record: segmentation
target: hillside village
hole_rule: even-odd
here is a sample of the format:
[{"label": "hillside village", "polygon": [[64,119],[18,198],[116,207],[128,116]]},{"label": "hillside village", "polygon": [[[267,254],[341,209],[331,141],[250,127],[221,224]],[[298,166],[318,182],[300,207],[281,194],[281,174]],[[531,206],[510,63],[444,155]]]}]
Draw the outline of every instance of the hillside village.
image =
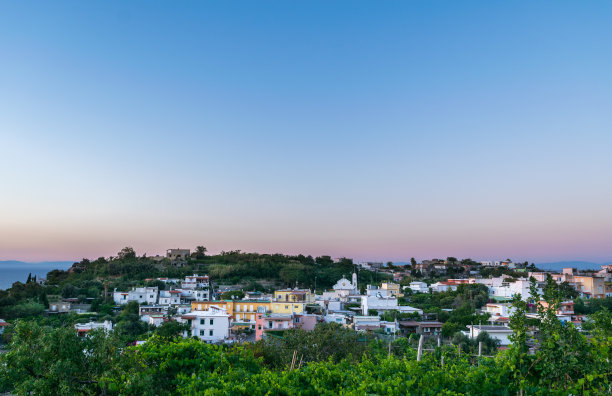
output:
[{"label": "hillside village", "polygon": [[[341,276],[330,289],[317,290],[295,286],[266,291],[220,287],[209,275],[196,273],[179,278],[162,277],[142,279],[142,285],[124,289],[104,290],[105,300],[112,302],[114,312],[119,312],[129,304],[136,304],[139,320],[155,328],[170,322],[181,323],[183,337],[195,337],[207,343],[231,343],[261,340],[267,337],[282,337],[287,330],[296,329],[311,331],[320,323],[335,323],[358,332],[365,332],[380,336],[450,339],[458,333],[475,340],[484,332],[502,349],[509,344],[512,331],[508,325],[514,309],[511,300],[519,295],[525,301],[530,300],[530,289],[533,285],[541,296],[550,281],[556,283],[567,297],[560,305],[557,314],[558,321],[573,323],[579,330],[588,316],[575,310],[574,298],[580,301],[612,297],[612,265],[603,266],[598,272],[580,273],[569,267],[558,273],[541,271],[526,263],[516,264],[510,260],[477,262],[449,258],[445,260],[428,260],[404,266],[395,266],[391,263],[361,263],[353,265],[353,272]],[[91,305],[81,298],[58,298],[50,302],[43,315],[52,316],[76,312],[83,318],[94,312]],[[156,256],[150,258],[156,262],[164,261],[172,267],[186,267],[195,255],[188,249],[169,249],[164,257]],[[113,332],[115,319],[111,316],[99,321],[91,320],[74,324],[75,329],[82,337],[95,328]],[[373,271],[387,280],[374,284],[359,284],[358,276],[359,271]],[[529,316],[536,320],[539,301],[532,301]],[[452,319],[467,307],[471,309],[465,317]],[[75,263],[71,271],[85,271],[80,263]],[[9,324],[0,319],[0,331]],[[471,297],[460,304],[462,294]],[[437,297],[448,301],[436,302]],[[44,278],[36,281],[44,285]]]}]

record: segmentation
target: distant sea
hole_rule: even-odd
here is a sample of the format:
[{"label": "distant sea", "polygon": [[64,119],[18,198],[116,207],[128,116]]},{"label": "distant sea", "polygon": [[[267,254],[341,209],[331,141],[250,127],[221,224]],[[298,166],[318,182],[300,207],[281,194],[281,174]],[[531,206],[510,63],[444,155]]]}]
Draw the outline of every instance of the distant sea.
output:
[{"label": "distant sea", "polygon": [[74,261],[48,262],[43,262],[31,263],[16,261],[0,261],[0,289],[6,289],[11,287],[13,283],[18,281],[24,283],[25,283],[29,274],[35,275],[39,278],[46,278],[47,273],[55,269],[65,270],[71,267]]},{"label": "distant sea", "polygon": [[561,261],[563,262],[535,263],[536,267],[544,270],[555,271],[562,271],[563,268],[575,268],[578,270],[600,270],[601,266],[608,263],[598,263],[583,261]]}]

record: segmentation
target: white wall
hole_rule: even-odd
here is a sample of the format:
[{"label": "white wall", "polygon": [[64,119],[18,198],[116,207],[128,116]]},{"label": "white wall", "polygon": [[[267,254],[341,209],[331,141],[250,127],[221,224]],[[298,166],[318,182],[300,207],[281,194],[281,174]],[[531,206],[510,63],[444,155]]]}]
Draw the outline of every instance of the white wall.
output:
[{"label": "white wall", "polygon": [[196,318],[192,320],[191,335],[199,338],[204,341],[211,342],[218,342],[222,341],[229,336],[229,315],[219,315],[212,314],[208,315],[204,314],[199,314]]}]

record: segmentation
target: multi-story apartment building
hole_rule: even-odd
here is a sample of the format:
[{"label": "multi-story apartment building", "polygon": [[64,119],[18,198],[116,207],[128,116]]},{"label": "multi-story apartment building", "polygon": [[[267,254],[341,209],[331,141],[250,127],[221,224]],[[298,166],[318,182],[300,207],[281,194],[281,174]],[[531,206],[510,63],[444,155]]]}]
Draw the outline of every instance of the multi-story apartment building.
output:
[{"label": "multi-story apartment building", "polygon": [[226,310],[212,305],[209,309],[202,311],[193,311],[187,314],[181,315],[181,320],[190,326],[190,330],[185,332],[183,336],[194,336],[199,338],[204,341],[211,343],[221,342],[225,339],[229,337],[230,320],[230,316]]},{"label": "multi-story apartment building", "polygon": [[126,304],[131,301],[136,301],[140,304],[156,304],[158,300],[158,287],[142,287],[138,288],[134,288],[128,292],[120,292],[115,289],[113,293],[113,298],[115,303],[119,305]]},{"label": "multi-story apartment building", "polygon": [[163,290],[159,292],[159,304],[162,305],[177,305],[181,304],[181,291],[179,290]]},{"label": "multi-story apartment building", "polygon": [[268,300],[219,300],[215,301],[195,301],[191,303],[192,311],[198,311],[207,310],[213,307],[217,307],[225,309],[233,323],[242,327],[255,328],[256,316],[257,313],[266,313],[271,311],[271,302]]}]

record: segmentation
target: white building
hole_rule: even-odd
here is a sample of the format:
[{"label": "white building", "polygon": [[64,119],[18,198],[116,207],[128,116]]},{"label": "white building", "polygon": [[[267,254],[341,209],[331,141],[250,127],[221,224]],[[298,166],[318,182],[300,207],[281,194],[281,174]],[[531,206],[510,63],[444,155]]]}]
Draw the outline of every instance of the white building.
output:
[{"label": "white building", "polygon": [[381,293],[377,293],[377,295],[365,296],[362,297],[361,302],[362,314],[367,317],[369,310],[383,311],[394,310],[399,310],[398,299],[394,297],[384,297]]},{"label": "white building", "polygon": [[515,309],[508,303],[487,303],[485,307],[484,311],[490,314],[492,318],[503,317],[508,318],[513,313]]},{"label": "white building", "polygon": [[363,316],[354,316],[353,319],[354,328],[356,331],[375,330],[376,328],[380,328],[380,318],[377,316],[369,316],[365,315]]},{"label": "white building", "polygon": [[[524,278],[515,280],[511,279],[507,276],[502,276],[502,277],[486,279],[477,279],[476,282],[487,286],[489,290],[489,295],[492,299],[501,300],[507,300],[511,299],[516,295],[520,294],[522,299],[525,301],[530,298],[530,281]],[[542,285],[538,283],[538,292],[542,294]]]},{"label": "white building", "polygon": [[165,315],[161,314],[151,314],[146,316],[148,318],[147,323],[150,325],[157,327],[161,326],[165,321]]},{"label": "white building", "polygon": [[185,277],[181,284],[182,289],[187,290],[194,290],[193,297],[198,301],[211,301],[211,288],[210,281],[209,277],[205,275],[201,276],[194,274],[195,275]]},{"label": "white building", "polygon": [[353,319],[354,327],[355,331],[373,331],[381,329],[384,333],[389,334],[393,334],[397,332],[399,327],[397,322],[393,321],[381,321],[378,316],[355,316]]},{"label": "white building", "polygon": [[471,325],[467,325],[468,330],[463,333],[472,339],[476,339],[480,333],[485,332],[492,338],[500,341],[500,346],[507,346],[511,344],[509,337],[513,332],[509,327],[503,326],[489,326]]},{"label": "white building", "polygon": [[206,311],[193,311],[181,317],[182,321],[188,323],[191,327],[189,332],[185,332],[184,336],[195,336],[206,342],[213,343],[221,342],[229,337],[230,317],[225,309],[214,306],[212,306]]},{"label": "white building", "polygon": [[325,292],[323,295],[325,299],[337,299],[343,302],[349,301],[351,297],[356,297],[360,294],[358,289],[357,280],[357,274],[353,272],[352,277],[352,281],[350,281],[343,276],[333,287],[333,292]]},{"label": "white building", "polygon": [[383,297],[396,297],[392,292],[391,290],[377,287],[378,286],[367,285],[366,292],[366,296],[372,296],[379,295]]},{"label": "white building", "polygon": [[383,293],[377,293],[376,295],[362,296],[361,303],[361,310],[363,315],[367,316],[370,310],[375,310],[378,312],[382,312],[386,311],[395,310],[402,313],[411,313],[415,312],[421,315],[423,314],[423,311],[419,309],[413,307],[400,305],[398,303],[398,299],[394,297],[386,297],[381,294]]},{"label": "white building", "polygon": [[429,288],[425,282],[414,281],[409,284],[408,288],[411,289],[413,293],[427,293],[429,292]]},{"label": "white building", "polygon": [[88,332],[92,330],[98,329],[102,329],[108,332],[112,331],[113,327],[112,322],[107,320],[103,322],[90,322],[83,324],[75,324],[75,328],[79,336],[84,336]]},{"label": "white building", "polygon": [[210,286],[209,277],[207,276],[200,276],[196,274],[190,276],[186,276],[184,280],[181,283],[181,287],[185,289],[192,289],[208,287]]},{"label": "white building", "polygon": [[338,298],[334,296],[324,295],[323,296],[317,295],[315,298],[315,303],[325,309],[329,312],[340,311],[344,309],[343,302]]},{"label": "white building", "polygon": [[343,325],[346,325],[348,322],[348,318],[346,315],[335,313],[331,314],[329,314],[323,317],[323,320],[327,323],[335,323]]},{"label": "white building", "polygon": [[399,325],[397,321],[381,321],[380,324],[380,328],[387,334],[393,334],[397,333],[399,329]]},{"label": "white building", "polygon": [[142,287],[138,288],[134,288],[128,292],[120,292],[115,289],[113,293],[113,298],[115,303],[119,305],[126,304],[131,301],[136,301],[140,304],[156,304],[158,299],[158,287]]},{"label": "white building", "polygon": [[458,286],[458,285],[452,283],[447,281],[440,281],[442,282],[438,282],[431,285],[431,289],[433,292],[437,292],[456,291]]},{"label": "white building", "polygon": [[181,291],[179,290],[163,290],[159,292],[159,304],[164,306],[171,305],[177,305],[181,304]]},{"label": "white building", "polygon": [[418,313],[419,315],[423,315],[423,311],[420,309],[408,306],[403,305],[399,305],[401,306],[398,306],[398,311],[401,313]]}]

